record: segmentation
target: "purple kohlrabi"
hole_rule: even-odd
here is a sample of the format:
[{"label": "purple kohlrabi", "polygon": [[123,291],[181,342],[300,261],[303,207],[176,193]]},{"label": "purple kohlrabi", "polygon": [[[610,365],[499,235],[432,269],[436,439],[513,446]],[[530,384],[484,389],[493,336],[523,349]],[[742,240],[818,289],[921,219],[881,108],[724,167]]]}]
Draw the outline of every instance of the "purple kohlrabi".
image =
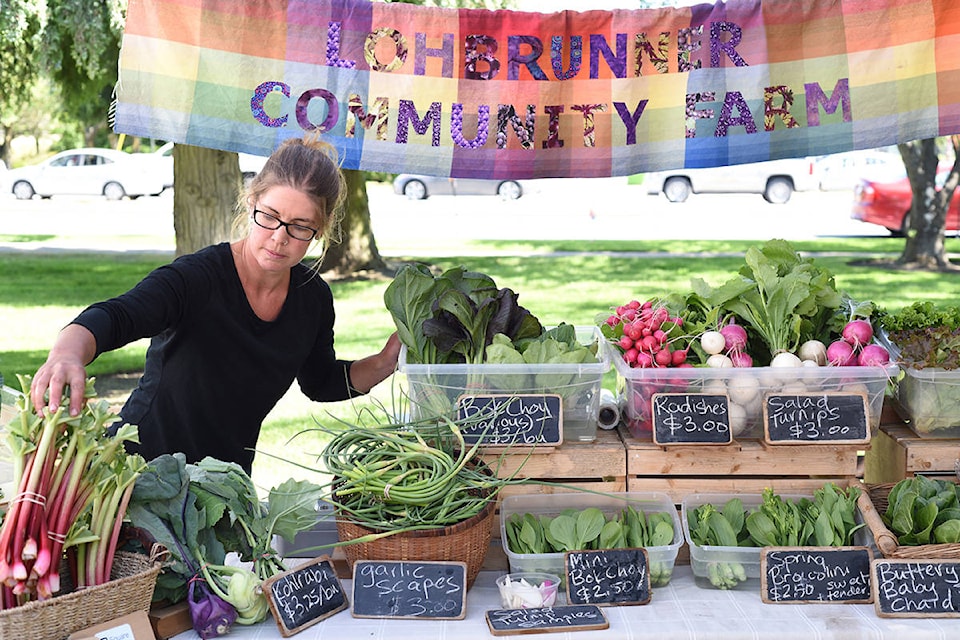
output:
[{"label": "purple kohlrabi", "polygon": [[189,582],[188,602],[194,629],[202,639],[214,638],[228,633],[237,617],[237,612],[233,606],[212,592],[202,578],[195,578]]}]

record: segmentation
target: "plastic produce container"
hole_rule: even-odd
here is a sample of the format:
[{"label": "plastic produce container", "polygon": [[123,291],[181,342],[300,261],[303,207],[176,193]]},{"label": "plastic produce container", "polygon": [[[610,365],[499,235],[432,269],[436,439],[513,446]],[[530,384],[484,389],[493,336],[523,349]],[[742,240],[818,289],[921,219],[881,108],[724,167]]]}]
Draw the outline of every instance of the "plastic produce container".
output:
[{"label": "plastic produce container", "polygon": [[[610,353],[617,375],[618,392],[623,400],[623,422],[635,438],[652,439],[652,396],[657,393],[695,393],[728,394],[730,403],[730,421],[734,439],[758,439],[763,437],[763,397],[772,393],[806,393],[829,392],[865,393],[868,401],[868,422],[872,435],[878,431],[883,402],[888,383],[896,379],[899,367],[892,364],[885,367],[803,367],[775,368],[771,367],[725,368],[692,367],[688,368],[632,368],[616,353]],[[611,352],[615,349],[607,345]]]},{"label": "plastic produce container", "polygon": [[648,561],[651,566],[655,563],[665,565],[667,577],[654,587],[668,584],[679,550],[684,541],[680,520],[675,504],[667,494],[658,492],[636,492],[597,494],[581,492],[546,494],[521,494],[503,498],[500,509],[501,541],[509,562],[510,571],[514,573],[543,572],[565,576],[564,553],[525,554],[512,551],[509,547],[506,529],[507,520],[514,514],[522,516],[527,513],[537,516],[557,516],[566,509],[582,510],[591,507],[599,508],[607,519],[621,511],[629,504],[646,515],[658,512],[671,513],[674,529],[674,536],[670,545],[647,547]]},{"label": "plastic produce container", "polygon": [[282,558],[314,558],[326,554],[332,555],[334,549],[333,545],[337,544],[339,540],[334,507],[329,502],[319,501],[316,506],[317,514],[317,520],[314,526],[309,529],[299,531],[291,542],[278,535],[273,536],[273,546]]},{"label": "plastic produce container", "polygon": [[581,344],[588,345],[598,341],[597,361],[593,363],[569,364],[412,364],[407,362],[407,348],[401,348],[398,369],[407,379],[411,410],[414,419],[451,413],[460,395],[515,394],[559,394],[562,399],[562,425],[564,442],[592,442],[596,437],[603,375],[610,369],[609,352],[603,346],[604,338],[597,327],[576,327],[577,339]]},{"label": "plastic produce container", "polygon": [[[743,567],[747,580],[738,584],[735,589],[759,590],[761,574],[761,547],[718,546],[712,545],[696,545],[691,539],[689,517],[697,508],[705,504],[713,504],[719,511],[731,498],[740,498],[746,511],[749,512],[762,504],[762,494],[704,493],[686,495],[681,502],[681,518],[684,537],[689,547],[691,569],[694,575],[696,585],[703,588],[718,589],[710,582],[709,573],[712,564],[721,563],[738,563]],[[868,527],[864,526],[854,533],[853,545],[874,547],[873,538]],[[804,497],[812,499],[812,495],[777,494],[783,499],[796,501]],[[863,522],[858,506],[856,510],[856,522]]]},{"label": "plastic produce container", "polygon": [[897,384],[897,395],[900,413],[913,432],[921,438],[960,438],[960,370],[946,370],[939,368],[926,368],[922,369],[904,368],[903,375]]}]

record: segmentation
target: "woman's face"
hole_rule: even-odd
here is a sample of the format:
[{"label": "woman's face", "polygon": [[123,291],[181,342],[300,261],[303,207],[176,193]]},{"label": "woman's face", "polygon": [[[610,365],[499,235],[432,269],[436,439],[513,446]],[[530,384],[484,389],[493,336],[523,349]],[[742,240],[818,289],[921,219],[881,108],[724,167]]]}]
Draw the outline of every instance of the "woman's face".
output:
[{"label": "woman's face", "polygon": [[321,222],[313,202],[304,193],[288,186],[274,186],[264,192],[260,198],[252,203],[250,231],[247,242],[259,265],[265,270],[285,270],[302,260],[313,239],[322,234]]}]

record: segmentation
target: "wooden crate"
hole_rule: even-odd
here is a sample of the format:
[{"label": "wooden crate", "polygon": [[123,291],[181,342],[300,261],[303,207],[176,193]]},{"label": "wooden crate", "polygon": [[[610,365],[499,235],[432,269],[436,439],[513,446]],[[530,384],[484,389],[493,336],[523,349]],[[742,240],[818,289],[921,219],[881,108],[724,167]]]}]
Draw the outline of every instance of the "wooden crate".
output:
[{"label": "wooden crate", "polygon": [[515,473],[517,477],[544,481],[549,484],[528,484],[508,487],[502,492],[504,496],[533,493],[551,493],[567,491],[561,484],[607,492],[626,492],[627,465],[624,445],[616,430],[598,430],[596,441],[589,443],[564,443],[546,453],[532,453],[520,452],[500,454],[496,453],[484,453],[481,458],[496,471],[499,477],[507,477]]},{"label": "wooden crate", "polygon": [[669,494],[678,504],[686,494],[696,493],[759,493],[768,486],[780,493],[810,493],[830,481],[844,487],[857,476],[859,453],[864,445],[803,445],[781,446],[768,445],[759,440],[746,440],[727,445],[687,445],[665,446],[637,439],[624,430],[622,434],[626,450],[628,491],[659,491]]},{"label": "wooden crate", "polygon": [[876,484],[894,482],[919,474],[935,478],[956,480],[955,466],[960,458],[960,439],[942,439],[920,438],[902,422],[891,422],[881,425],[879,432],[872,440],[872,446],[865,456],[864,469],[864,481],[869,484]]}]

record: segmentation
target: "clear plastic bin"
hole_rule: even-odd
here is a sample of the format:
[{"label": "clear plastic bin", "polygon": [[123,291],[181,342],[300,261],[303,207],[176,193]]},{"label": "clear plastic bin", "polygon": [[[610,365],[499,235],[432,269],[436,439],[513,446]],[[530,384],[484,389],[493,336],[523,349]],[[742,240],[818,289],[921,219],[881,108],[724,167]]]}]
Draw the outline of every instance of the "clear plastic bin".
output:
[{"label": "clear plastic bin", "polygon": [[904,368],[903,375],[897,384],[897,395],[900,413],[907,424],[916,435],[922,438],[960,438],[960,370],[946,370],[939,368],[926,368],[922,369]]},{"label": "clear plastic bin", "polygon": [[[830,391],[867,394],[868,420],[872,435],[877,433],[888,383],[896,379],[899,369],[897,365],[882,367],[801,367],[779,368],[767,367],[731,368],[688,367],[631,368],[617,353],[610,353],[617,375],[617,388],[622,400],[623,422],[635,438],[652,440],[652,396],[657,393],[696,393],[727,394],[730,399],[730,420],[734,439],[758,439],[763,437],[763,397],[772,393],[817,393]],[[607,345],[608,350],[614,351],[614,346]]]},{"label": "clear plastic bin", "polygon": [[[686,495],[681,502],[681,517],[684,537],[689,547],[691,567],[697,586],[714,589],[719,588],[710,581],[710,571],[718,565],[738,564],[743,568],[746,579],[733,588],[738,589],[758,590],[760,586],[761,570],[761,547],[753,547],[698,545],[692,542],[689,525],[689,516],[699,507],[705,504],[713,504],[719,511],[731,498],[739,498],[747,512],[761,505],[763,500],[761,494],[705,493]],[[854,533],[854,545],[874,547],[873,537],[868,527],[863,526]],[[804,497],[812,499],[813,495],[778,494],[782,499],[795,501]],[[858,507],[856,513],[856,522],[863,522]]]},{"label": "clear plastic bin", "polygon": [[609,352],[603,347],[604,339],[598,327],[576,327],[577,340],[586,346],[598,341],[597,358],[596,363],[527,365],[523,364],[412,364],[407,362],[407,348],[402,347],[399,360],[399,371],[406,376],[412,416],[420,418],[451,413],[460,395],[469,394],[558,394],[562,397],[563,442],[591,442],[595,440],[600,406],[600,398],[603,376],[610,369]]},{"label": "clear plastic bin", "polygon": [[656,492],[635,492],[596,494],[584,492],[547,494],[522,494],[503,498],[500,509],[501,541],[509,562],[511,572],[544,572],[565,576],[564,553],[526,554],[513,552],[509,547],[505,524],[514,513],[522,516],[527,513],[537,516],[556,516],[566,509],[582,510],[591,507],[599,508],[609,520],[629,504],[646,515],[663,512],[671,514],[674,527],[674,536],[670,545],[646,547],[650,567],[657,563],[662,566],[662,577],[654,587],[668,584],[680,548],[684,541],[680,520],[675,504],[667,494]]}]

